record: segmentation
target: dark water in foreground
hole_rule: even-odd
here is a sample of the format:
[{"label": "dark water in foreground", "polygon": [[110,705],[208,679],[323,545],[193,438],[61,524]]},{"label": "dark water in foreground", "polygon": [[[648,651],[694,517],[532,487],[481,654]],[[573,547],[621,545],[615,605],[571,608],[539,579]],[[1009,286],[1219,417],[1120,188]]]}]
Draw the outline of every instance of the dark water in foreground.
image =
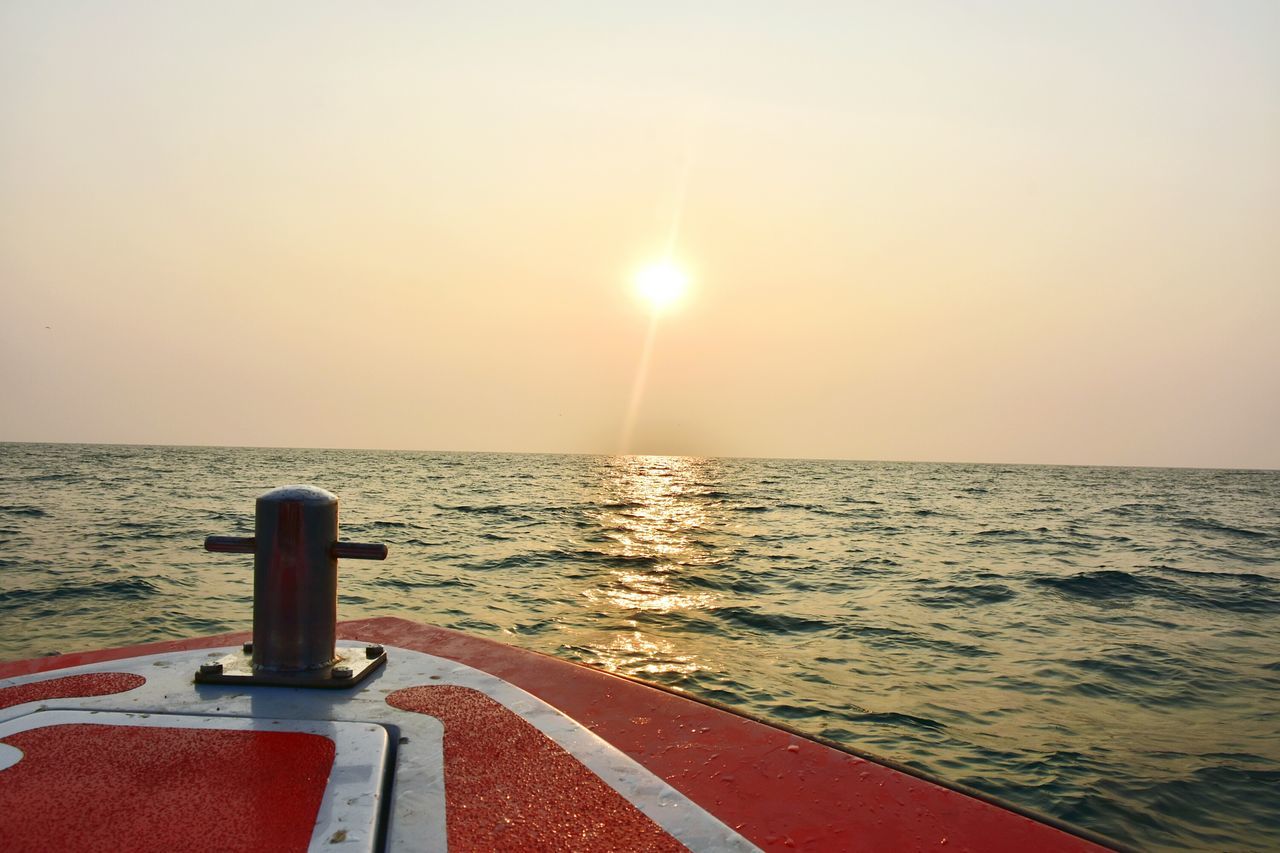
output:
[{"label": "dark water in foreground", "polygon": [[341,496],[344,538],[388,543],[387,563],[344,562],[340,616],[398,615],[453,627],[679,687],[916,766],[1147,848],[1280,848],[1280,472],[1267,472],[789,461],[0,444],[0,659],[249,628],[252,559],[201,551],[205,534],[251,534],[253,498],[266,488],[296,481],[322,485]]}]

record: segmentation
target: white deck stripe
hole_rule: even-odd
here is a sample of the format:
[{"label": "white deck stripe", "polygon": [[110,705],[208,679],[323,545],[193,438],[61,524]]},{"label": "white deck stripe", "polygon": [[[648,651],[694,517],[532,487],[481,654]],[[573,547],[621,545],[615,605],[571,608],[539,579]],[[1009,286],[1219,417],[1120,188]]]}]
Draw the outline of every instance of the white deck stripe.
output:
[{"label": "white deck stripe", "polygon": [[[387,694],[406,687],[452,685],[472,688],[494,699],[536,727],[684,845],[695,851],[754,851],[758,848],[630,757],[571,718],[526,691],[492,675],[454,661],[398,647],[387,647],[389,664],[354,691],[192,684],[192,676],[199,663],[226,655],[228,648],[185,651],[104,662],[0,681],[0,687],[93,672],[132,672],[147,678],[147,684],[126,693],[94,697],[45,700],[0,710],[0,722],[42,708],[74,708],[215,716],[250,716],[280,719],[326,719],[376,723],[394,727],[400,736],[387,847],[390,851],[446,850],[444,776],[437,758],[442,726],[435,718],[393,708],[384,702]],[[348,848],[340,843],[325,846],[334,853]],[[345,640],[339,645],[359,647],[365,644]]]}]

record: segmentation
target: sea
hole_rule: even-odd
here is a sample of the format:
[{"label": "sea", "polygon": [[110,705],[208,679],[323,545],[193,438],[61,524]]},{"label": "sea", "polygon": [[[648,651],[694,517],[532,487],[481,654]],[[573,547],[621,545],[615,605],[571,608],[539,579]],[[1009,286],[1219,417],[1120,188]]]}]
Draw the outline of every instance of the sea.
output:
[{"label": "sea", "polygon": [[27,444],[0,444],[0,660],[251,628],[252,559],[202,550],[206,534],[251,535],[255,495],[278,485],[309,482],[339,495],[342,538],[389,545],[386,562],[344,561],[340,566],[340,618],[392,615],[437,624],[677,688],[943,777],[1146,849],[1280,849],[1280,471],[1265,471],[662,457]]}]

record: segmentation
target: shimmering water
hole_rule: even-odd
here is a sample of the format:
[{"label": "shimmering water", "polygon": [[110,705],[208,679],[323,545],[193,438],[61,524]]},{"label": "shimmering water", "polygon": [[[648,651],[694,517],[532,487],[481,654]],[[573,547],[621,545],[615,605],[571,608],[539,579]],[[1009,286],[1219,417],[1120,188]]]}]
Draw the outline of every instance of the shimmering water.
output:
[{"label": "shimmering water", "polygon": [[1148,848],[1280,848],[1280,472],[295,450],[29,445],[0,445],[0,657],[11,658],[250,627],[251,558],[202,552],[205,534],[250,535],[254,496],[272,486],[307,481],[339,494],[344,538],[388,543],[387,563],[345,562],[341,568],[341,617],[397,615],[440,624],[676,686],[898,760]]}]

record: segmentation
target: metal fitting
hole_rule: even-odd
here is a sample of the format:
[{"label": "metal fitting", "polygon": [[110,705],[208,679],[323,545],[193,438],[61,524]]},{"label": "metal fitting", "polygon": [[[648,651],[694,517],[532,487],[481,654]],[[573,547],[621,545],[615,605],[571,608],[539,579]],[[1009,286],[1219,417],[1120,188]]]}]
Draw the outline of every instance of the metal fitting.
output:
[{"label": "metal fitting", "polygon": [[257,497],[254,537],[207,536],[205,549],[225,553],[254,553],[253,641],[242,645],[245,656],[213,671],[201,666],[200,676],[215,676],[218,681],[286,684],[300,686],[330,686],[334,680],[358,680],[386,661],[380,646],[376,653],[365,649],[337,649],[337,559],[386,559],[386,545],[338,542],[338,499],[331,492],[312,486],[298,485],[276,488]]}]

